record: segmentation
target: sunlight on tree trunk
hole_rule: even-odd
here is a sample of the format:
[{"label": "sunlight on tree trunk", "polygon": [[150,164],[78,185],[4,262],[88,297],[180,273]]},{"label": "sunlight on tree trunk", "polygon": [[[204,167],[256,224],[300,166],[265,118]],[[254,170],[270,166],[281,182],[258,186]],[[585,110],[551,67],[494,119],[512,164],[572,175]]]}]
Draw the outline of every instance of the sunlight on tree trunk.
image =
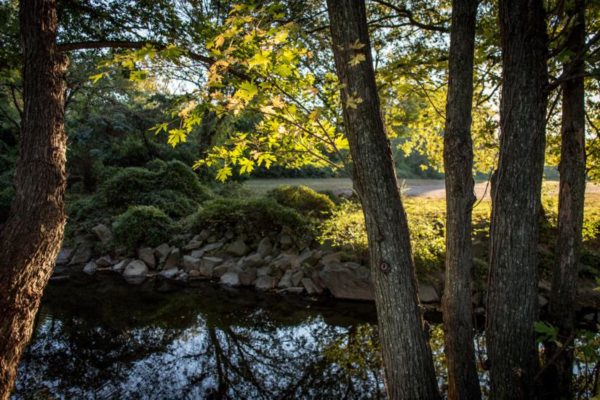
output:
[{"label": "sunlight on tree trunk", "polygon": [[56,51],[55,43],[57,24],[56,0],[22,0],[20,4],[20,22],[24,56],[23,60],[24,110],[22,123],[20,157],[17,165],[15,182],[16,195],[9,218],[0,233],[0,307],[2,318],[0,322],[0,399],[7,399],[13,386],[19,359],[31,336],[35,318],[43,291],[51,274],[56,256],[61,246],[65,226],[64,195],[66,184],[65,160],[66,150],[66,136],[64,130],[64,103],[65,89],[64,76],[67,65],[66,57]]}]

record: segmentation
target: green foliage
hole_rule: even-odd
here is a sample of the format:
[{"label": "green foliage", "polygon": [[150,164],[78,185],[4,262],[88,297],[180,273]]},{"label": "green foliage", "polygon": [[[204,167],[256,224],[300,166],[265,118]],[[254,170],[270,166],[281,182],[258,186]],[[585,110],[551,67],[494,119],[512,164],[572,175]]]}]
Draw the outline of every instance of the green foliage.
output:
[{"label": "green foliage", "polygon": [[345,201],[338,208],[334,210],[329,218],[322,222],[319,228],[320,234],[319,239],[321,242],[330,241],[334,246],[352,251],[365,260],[368,255],[368,244],[363,212],[357,203]]},{"label": "green foliage", "polygon": [[129,208],[126,212],[118,216],[113,224],[114,237],[115,243],[126,246],[128,250],[133,250],[140,246],[157,246],[164,242],[168,242],[175,230],[173,222],[162,210],[152,206],[134,206]]},{"label": "green foliage", "polygon": [[241,226],[253,231],[269,232],[270,231],[278,230],[284,227],[288,227],[297,232],[303,232],[309,229],[306,219],[294,210],[281,205],[272,199],[266,198],[244,199],[232,199],[217,199],[209,201],[203,204],[202,208],[194,215],[191,221],[191,228],[197,232],[208,226],[219,226],[228,227]]},{"label": "green foliage", "polygon": [[297,186],[284,185],[272,190],[268,195],[276,200],[280,204],[294,209],[306,216],[322,218],[332,213],[335,205],[327,195],[318,193],[305,185]]},{"label": "green foliage", "polygon": [[103,184],[101,188],[101,193],[106,206],[121,210],[129,205],[156,205],[173,217],[180,217],[193,211],[201,202],[212,197],[210,191],[200,183],[192,170],[180,161],[171,161],[169,162],[155,162],[151,165],[153,170],[136,167],[124,168]]}]

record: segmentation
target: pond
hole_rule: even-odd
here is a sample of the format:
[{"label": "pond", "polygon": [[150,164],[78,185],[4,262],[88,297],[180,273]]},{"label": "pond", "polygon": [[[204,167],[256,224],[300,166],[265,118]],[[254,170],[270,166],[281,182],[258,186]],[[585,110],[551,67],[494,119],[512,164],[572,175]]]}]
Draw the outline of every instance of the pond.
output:
[{"label": "pond", "polygon": [[[34,335],[20,365],[13,399],[48,398],[59,399],[290,399],[385,399],[377,334],[375,306],[371,303],[338,301],[331,299],[317,301],[298,296],[282,296],[246,290],[226,289],[206,282],[195,288],[155,287],[151,284],[134,288],[118,280],[101,279],[49,284],[41,306]],[[596,333],[589,332],[579,335],[576,368],[577,398],[590,398],[597,374],[600,336]],[[430,339],[440,386],[445,389],[445,360],[443,354],[443,330],[435,315],[428,315]],[[483,334],[475,338],[478,361],[485,360]],[[488,372],[480,370],[480,378],[485,396],[488,388]]]}]

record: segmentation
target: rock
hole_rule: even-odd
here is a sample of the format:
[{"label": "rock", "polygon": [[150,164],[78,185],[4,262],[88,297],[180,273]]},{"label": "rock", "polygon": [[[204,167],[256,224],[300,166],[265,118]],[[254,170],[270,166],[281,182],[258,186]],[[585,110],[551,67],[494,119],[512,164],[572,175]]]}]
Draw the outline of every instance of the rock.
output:
[{"label": "rock", "polygon": [[101,257],[96,260],[96,263],[98,267],[102,267],[104,268],[109,267],[113,265],[113,261],[111,257],[108,255],[106,255]]},{"label": "rock", "polygon": [[373,288],[371,282],[358,276],[351,270],[339,263],[329,263],[321,270],[318,275],[324,286],[331,292],[334,297],[342,299],[361,300],[374,300]]},{"label": "rock", "polygon": [[253,284],[257,277],[257,272],[255,268],[249,268],[249,269],[239,272],[238,277],[239,275],[240,284],[243,286],[249,286]]},{"label": "rock", "polygon": [[205,251],[201,249],[199,249],[192,251],[190,254],[190,256],[197,258],[200,258],[204,255]]},{"label": "rock", "polygon": [[282,234],[279,239],[281,246],[285,248],[290,246],[293,244],[293,240],[291,236],[287,234]]},{"label": "rock", "polygon": [[212,272],[213,277],[217,277],[219,278],[229,271],[230,266],[226,264],[222,264],[214,268]]},{"label": "rock", "polygon": [[217,250],[223,247],[224,243],[222,242],[216,242],[205,245],[199,250],[202,251],[202,255],[203,254]]},{"label": "rock", "polygon": [[249,252],[249,248],[248,247],[242,239],[238,239],[227,246],[227,250],[226,248],[227,253],[231,254],[235,256],[240,257],[245,255]]},{"label": "rock", "polygon": [[143,261],[149,268],[154,269],[156,266],[156,260],[155,258],[153,249],[148,247],[144,247],[146,248],[142,248],[138,249],[137,254],[139,259]]},{"label": "rock", "polygon": [[325,265],[332,263],[337,263],[341,262],[341,253],[337,252],[335,253],[330,253],[325,255],[321,257],[321,263]]},{"label": "rock", "polygon": [[87,243],[83,243],[78,246],[69,264],[72,265],[83,264],[88,262],[92,256],[92,248],[91,244]]},{"label": "rock", "polygon": [[178,268],[172,268],[168,269],[165,269],[160,272],[159,275],[167,279],[174,279],[180,271]]},{"label": "rock", "polygon": [[273,246],[269,238],[268,237],[264,237],[259,243],[257,248],[257,252],[262,258],[266,257],[271,254],[272,250],[273,250]]},{"label": "rock", "polygon": [[83,272],[89,275],[94,275],[98,267],[96,263],[92,261],[86,264],[83,269]]},{"label": "rock", "polygon": [[303,278],[301,281],[302,285],[305,289],[306,291],[309,295],[320,294],[324,291],[311,280],[313,279],[307,278]]},{"label": "rock", "polygon": [[189,278],[199,278],[201,275],[200,271],[196,270],[190,270],[188,273]]},{"label": "rock", "polygon": [[275,284],[275,280],[273,277],[269,276],[260,276],[255,280],[254,285],[257,290],[264,290],[262,291],[274,289],[273,288]]},{"label": "rock", "polygon": [[97,225],[91,229],[101,242],[105,244],[110,242],[113,238],[112,232],[111,231],[106,225],[102,224]]},{"label": "rock", "polygon": [[198,240],[193,239],[182,248],[187,251],[192,250],[198,249],[198,248],[202,247],[203,242]]},{"label": "rock", "polygon": [[440,301],[439,295],[433,286],[429,284],[425,283],[419,283],[418,293],[420,302],[423,303],[435,303]]},{"label": "rock", "polygon": [[263,264],[264,264],[264,260],[262,256],[258,253],[253,253],[241,259],[240,260],[239,265],[243,268],[255,268]]},{"label": "rock", "polygon": [[171,250],[165,261],[163,269],[170,269],[179,267],[181,262],[181,251],[177,248],[173,247]]},{"label": "rock", "polygon": [[154,253],[155,257],[159,260],[159,263],[164,263],[167,258],[171,252],[171,247],[166,243],[164,243],[155,248]]},{"label": "rock", "polygon": [[221,276],[220,279],[220,283],[227,286],[236,287],[240,285],[240,281],[238,273],[234,272],[227,272]]},{"label": "rock", "polygon": [[59,253],[56,260],[56,265],[63,265],[68,264],[74,252],[75,251],[71,248],[62,248]]},{"label": "rock", "polygon": [[269,266],[264,266],[257,269],[257,275],[258,277],[265,276],[269,275],[272,271],[272,268]]},{"label": "rock", "polygon": [[278,283],[277,287],[279,288],[283,288],[284,289],[293,286],[292,283],[292,270],[287,270],[281,278]]},{"label": "rock", "polygon": [[299,270],[297,271],[296,271],[291,274],[291,280],[292,286],[297,287],[299,286],[301,282],[304,275],[303,271]]},{"label": "rock", "polygon": [[146,279],[148,272],[148,267],[143,261],[139,260],[133,260],[126,266],[123,272],[123,276],[126,281],[131,284],[140,284]]},{"label": "rock", "polygon": [[302,265],[309,260],[310,260],[313,254],[312,250],[311,250],[307,248],[302,251],[297,257],[294,257],[291,261],[291,266],[293,269],[297,269],[301,268]]},{"label": "rock", "polygon": [[207,277],[212,277],[213,275],[213,270],[214,270],[216,266],[220,265],[223,261],[223,259],[216,257],[205,257],[201,259],[201,261],[199,271],[201,274]]},{"label": "rock", "polygon": [[289,294],[294,294],[298,295],[303,293],[304,291],[304,287],[290,287],[285,289],[281,292]]},{"label": "rock", "polygon": [[185,271],[188,272],[195,269],[199,269],[201,265],[201,260],[198,258],[187,255],[183,257],[183,266]]},{"label": "rock", "polygon": [[130,261],[131,260],[125,259],[112,266],[112,270],[118,272],[122,272]]},{"label": "rock", "polygon": [[287,270],[291,267],[292,263],[296,256],[295,255],[282,253],[273,260],[271,264],[275,268],[283,271]]}]

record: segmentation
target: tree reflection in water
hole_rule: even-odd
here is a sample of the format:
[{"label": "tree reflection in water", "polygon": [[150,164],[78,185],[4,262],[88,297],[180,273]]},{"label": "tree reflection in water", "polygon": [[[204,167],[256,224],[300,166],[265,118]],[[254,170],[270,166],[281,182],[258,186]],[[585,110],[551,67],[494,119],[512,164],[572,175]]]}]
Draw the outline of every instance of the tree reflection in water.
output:
[{"label": "tree reflection in water", "polygon": [[113,285],[108,290],[105,283],[79,287],[71,285],[49,287],[34,338],[20,366],[15,398],[25,398],[46,393],[55,397],[78,398],[229,398],[233,399],[336,398],[384,398],[374,322],[375,310],[371,305],[358,303],[335,303],[323,305],[296,298],[284,298],[258,294],[249,291],[229,292],[208,285],[197,290],[165,294],[150,290]]}]

